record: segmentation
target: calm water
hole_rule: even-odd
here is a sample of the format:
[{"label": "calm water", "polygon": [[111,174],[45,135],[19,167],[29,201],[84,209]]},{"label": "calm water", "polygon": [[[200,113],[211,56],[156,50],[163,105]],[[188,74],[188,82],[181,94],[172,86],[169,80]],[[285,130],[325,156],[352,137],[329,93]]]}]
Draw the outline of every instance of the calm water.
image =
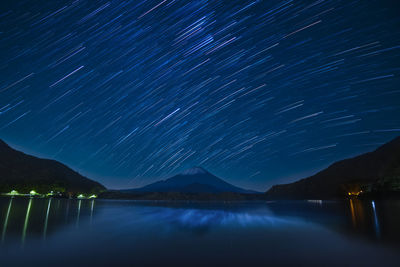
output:
[{"label": "calm water", "polygon": [[343,202],[310,202],[304,201],[290,202],[226,203],[181,203],[87,200],[0,198],[0,215],[1,237],[0,266],[40,265],[45,266],[106,266],[155,264],[170,265],[255,265],[278,264],[359,265],[370,264],[382,266],[397,265],[400,261],[400,201],[374,202],[370,201],[364,202],[355,200]]}]

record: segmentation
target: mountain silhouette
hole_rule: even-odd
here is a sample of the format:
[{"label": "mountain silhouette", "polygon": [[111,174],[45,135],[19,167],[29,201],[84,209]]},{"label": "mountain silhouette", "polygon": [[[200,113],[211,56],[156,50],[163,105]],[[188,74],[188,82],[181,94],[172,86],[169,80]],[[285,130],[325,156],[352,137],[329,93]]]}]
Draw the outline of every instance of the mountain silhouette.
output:
[{"label": "mountain silhouette", "polygon": [[31,190],[35,190],[40,193],[46,193],[50,191],[58,191],[68,193],[95,193],[107,190],[104,186],[83,176],[61,163],[54,160],[43,159],[28,155],[14,149],[7,145],[4,141],[0,140],[0,193],[10,192],[12,190],[16,190],[22,193],[27,193]]},{"label": "mountain silhouette", "polygon": [[303,179],[293,183],[273,186],[266,194],[268,198],[291,199],[322,199],[342,197],[352,192],[358,192],[362,191],[363,194],[386,194],[400,192],[400,137],[398,137],[378,148],[374,151],[360,155],[356,157],[340,161],[333,164],[327,168],[308,178]]},{"label": "mountain silhouette", "polygon": [[145,186],[140,188],[124,190],[120,190],[123,192],[133,193],[134,192],[169,192],[192,193],[221,193],[225,192],[240,193],[256,193],[255,191],[243,189],[230,184],[210,173],[204,169],[200,167],[196,167],[185,170],[181,173],[174,176],[165,180],[159,181]]}]

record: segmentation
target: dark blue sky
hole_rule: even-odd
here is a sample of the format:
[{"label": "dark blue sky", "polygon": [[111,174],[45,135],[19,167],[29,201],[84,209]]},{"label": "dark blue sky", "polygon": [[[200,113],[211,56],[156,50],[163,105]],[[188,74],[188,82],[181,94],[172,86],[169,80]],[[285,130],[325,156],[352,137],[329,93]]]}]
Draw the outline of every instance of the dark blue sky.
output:
[{"label": "dark blue sky", "polygon": [[13,146],[28,153],[58,160],[109,187],[118,188],[140,186],[171,175],[193,166],[201,166],[236,185],[264,191],[272,184],[291,181],[308,175],[338,160],[372,150],[400,134],[400,9],[397,1],[318,0],[314,1],[161,1],[71,1],[5,0],[0,5],[0,137]]}]

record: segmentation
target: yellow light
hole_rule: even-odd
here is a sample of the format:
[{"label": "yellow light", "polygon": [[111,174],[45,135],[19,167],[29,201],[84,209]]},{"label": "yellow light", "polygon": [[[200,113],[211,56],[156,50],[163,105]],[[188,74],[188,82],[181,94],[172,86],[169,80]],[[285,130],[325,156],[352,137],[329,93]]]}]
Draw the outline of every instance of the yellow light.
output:
[{"label": "yellow light", "polygon": [[351,196],[358,196],[364,191],[359,191],[355,192],[348,192],[348,195]]}]

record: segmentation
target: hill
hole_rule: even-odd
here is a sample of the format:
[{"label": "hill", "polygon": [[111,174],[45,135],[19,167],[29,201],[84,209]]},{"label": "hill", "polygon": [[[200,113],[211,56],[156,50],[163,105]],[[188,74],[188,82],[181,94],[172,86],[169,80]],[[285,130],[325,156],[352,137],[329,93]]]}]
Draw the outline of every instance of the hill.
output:
[{"label": "hill", "polygon": [[387,195],[400,193],[400,136],[385,144],[371,152],[337,162],[325,169],[310,177],[288,184],[276,185],[266,192],[266,197],[274,199],[325,199],[341,197],[348,195]]},{"label": "hill", "polygon": [[27,193],[31,190],[35,190],[40,193],[46,193],[50,191],[57,191],[69,193],[97,193],[106,190],[104,186],[83,176],[61,163],[54,160],[42,159],[25,154],[10,147],[0,139],[0,193],[10,192],[12,189],[22,193]]}]

